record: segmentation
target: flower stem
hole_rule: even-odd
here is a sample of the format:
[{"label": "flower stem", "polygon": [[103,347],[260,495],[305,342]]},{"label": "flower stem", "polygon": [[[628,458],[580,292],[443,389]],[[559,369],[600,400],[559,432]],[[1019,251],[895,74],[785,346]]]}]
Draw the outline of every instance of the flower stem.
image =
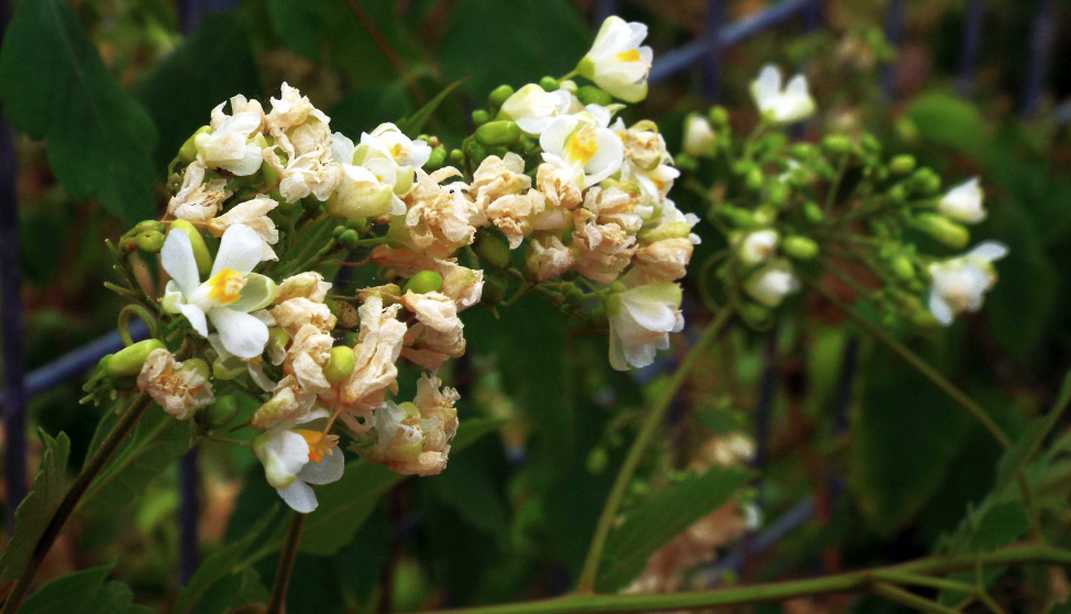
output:
[{"label": "flower stem", "polygon": [[279,614],[284,611],[286,594],[297,554],[302,532],[305,515],[294,511],[287,533],[280,556],[275,576],[273,589],[267,610],[267,614]]},{"label": "flower stem", "polygon": [[733,311],[725,308],[706,328],[698,342],[692,347],[673,375],[666,391],[648,414],[635,441],[629,450],[625,460],[614,482],[596,526],[577,586],[577,593],[593,593],[599,564],[604,546],[629,484],[645,451],[662,422],[665,413],[699,357],[724,328],[731,318]]},{"label": "flower stem", "polygon": [[1002,565],[1036,563],[1071,565],[1071,551],[1038,544],[1014,544],[988,553],[933,556],[893,565],[808,579],[764,583],[705,591],[668,594],[569,595],[545,600],[442,611],[446,614],[563,614],[617,612],[643,612],[690,609],[764,602],[776,602],[804,596],[870,590],[890,572],[915,575],[940,574],[973,568],[979,560],[986,564]]},{"label": "flower stem", "polygon": [[38,568],[54,543],[63,527],[74,511],[90,485],[107,463],[150,405],[150,398],[143,393],[138,395],[94,454],[87,460],[78,476],[57,507],[45,529],[36,544],[31,559],[9,595],[3,610],[3,614],[12,614],[17,611],[29,588]]}]

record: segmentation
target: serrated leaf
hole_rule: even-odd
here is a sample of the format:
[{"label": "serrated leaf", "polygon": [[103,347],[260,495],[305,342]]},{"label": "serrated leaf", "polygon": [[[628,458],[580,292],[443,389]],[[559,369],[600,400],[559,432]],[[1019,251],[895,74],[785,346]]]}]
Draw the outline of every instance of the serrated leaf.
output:
[{"label": "serrated leaf", "polygon": [[447,97],[451,93],[463,82],[459,80],[448,85],[431,99],[412,114],[398,121],[397,124],[400,130],[412,138],[415,138],[423,129],[427,122]]},{"label": "serrated leaf", "polygon": [[138,101],[122,90],[104,66],[70,6],[63,0],[35,0],[17,3],[13,20],[6,31],[0,56],[0,96],[5,114],[14,126],[35,138],[47,140],[47,158],[58,180],[72,197],[78,199],[95,198],[110,212],[129,223],[152,216],[155,210],[152,189],[156,176],[151,160],[157,134],[151,120]]},{"label": "serrated leaf", "polygon": [[70,442],[66,434],[61,432],[55,439],[41,430],[39,434],[44,449],[39,467],[30,490],[16,510],[14,528],[0,560],[0,581],[13,580],[20,576],[31,558],[36,544],[66,492],[66,469],[70,448]]},{"label": "serrated leaf", "polygon": [[749,482],[750,472],[736,468],[713,467],[701,475],[695,475],[674,483],[648,498],[627,516],[623,524],[611,532],[607,540],[596,584],[599,592],[616,592],[625,586],[642,571],[650,555],[701,518],[726,502]]},{"label": "serrated leaf", "polygon": [[155,122],[160,133],[155,158],[158,169],[162,172],[184,142],[195,130],[209,121],[209,110],[239,93],[251,98],[257,97],[261,92],[256,66],[245,29],[234,13],[215,13],[206,16],[198,28],[154,68],[136,88],[136,92]]},{"label": "serrated leaf", "polygon": [[[358,459],[348,462],[342,479],[337,482],[316,488],[319,506],[305,521],[301,545],[301,552],[324,555],[335,554],[349,542],[372,512],[381,496],[406,477],[390,471],[386,467]],[[501,420],[489,419],[469,419],[462,421],[452,446],[451,454],[458,454],[480,437],[492,431],[502,424]]]},{"label": "serrated leaf", "polygon": [[106,564],[63,576],[47,583],[25,601],[19,610],[23,614],[69,614],[74,611],[83,614],[144,614],[153,610],[133,603],[133,593],[127,585],[118,581],[107,581],[114,564]]}]

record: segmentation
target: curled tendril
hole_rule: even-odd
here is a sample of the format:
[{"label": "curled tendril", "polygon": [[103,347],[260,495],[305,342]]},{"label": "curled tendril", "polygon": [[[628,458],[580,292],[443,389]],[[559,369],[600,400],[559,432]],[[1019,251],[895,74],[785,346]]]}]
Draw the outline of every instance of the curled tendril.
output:
[{"label": "curled tendril", "polygon": [[125,346],[129,346],[135,343],[129,331],[129,322],[131,317],[135,316],[146,324],[150,337],[156,337],[158,333],[158,322],[151,312],[145,307],[139,304],[131,304],[125,306],[119,311],[117,322],[117,328],[120,338]]}]

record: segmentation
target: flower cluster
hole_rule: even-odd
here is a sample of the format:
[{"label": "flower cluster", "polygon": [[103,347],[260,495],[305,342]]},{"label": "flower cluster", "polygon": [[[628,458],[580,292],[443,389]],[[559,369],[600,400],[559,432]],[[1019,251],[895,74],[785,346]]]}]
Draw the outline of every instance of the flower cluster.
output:
[{"label": "flower cluster", "polygon": [[[184,143],[169,170],[170,195],[163,218],[138,223],[119,242],[120,272],[129,273],[120,291],[159,319],[154,338],[109,358],[110,376],[136,376],[136,386],[177,420],[193,420],[207,438],[238,419],[218,409],[229,396],[253,396],[260,403],[243,424],[258,431],[248,443],[263,466],[265,478],[291,508],[307,514],[318,506],[313,486],[338,481],[345,470],[344,447],[402,474],[433,475],[445,470],[458,425],[458,392],[442,383],[450,360],[464,355],[467,345],[460,313],[485,301],[484,283],[518,284],[516,298],[533,289],[609,319],[611,364],[618,369],[646,366],[683,326],[680,285],[698,238],[690,231],[699,218],[681,213],[667,195],[678,173],[655,124],[645,120],[628,125],[619,115],[624,105],[644,98],[652,51],[641,46],[647,28],[611,16],[573,73],[519,87],[501,86],[489,95],[489,107],[474,113],[475,131],[453,150],[431,135],[412,138],[400,125],[384,123],[354,139],[332,130],[330,117],[288,83],[266,106],[238,94],[212,110],[210,120]],[[165,279],[134,275],[127,258],[158,253]],[[399,398],[404,363],[423,371],[411,400]],[[580,85],[569,77],[580,75],[594,84]]]},{"label": "flower cluster", "polygon": [[723,234],[728,245],[708,263],[712,275],[700,281],[709,289],[715,281],[724,293],[707,292],[708,301],[724,300],[749,322],[760,326],[772,319],[772,312],[807,281],[820,286],[828,280],[863,298],[877,299],[887,324],[901,318],[916,325],[950,324],[958,313],[977,311],[996,280],[993,262],[1007,255],[1006,246],[986,240],[962,256],[943,257],[930,254],[938,248],[964,249],[971,238],[966,226],[984,221],[983,192],[977,177],[942,193],[940,176],[908,155],[883,156],[881,145],[872,135],[829,134],[818,142],[790,141],[783,128],[812,116],[816,109],[805,76],[797,75],[782,87],[782,75],[776,67],[766,66],[750,87],[759,115],[758,125],[747,139],[735,140],[726,111],[714,106],[706,116],[691,114],[684,123],[683,152],[677,157],[680,167],[711,182],[689,184],[709,205],[708,218]]}]

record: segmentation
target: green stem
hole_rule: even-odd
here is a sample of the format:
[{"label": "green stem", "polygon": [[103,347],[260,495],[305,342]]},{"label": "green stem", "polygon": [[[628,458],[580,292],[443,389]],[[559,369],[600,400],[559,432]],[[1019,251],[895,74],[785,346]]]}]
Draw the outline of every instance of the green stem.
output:
[{"label": "green stem", "polygon": [[665,392],[647,416],[636,439],[628,452],[625,460],[614,482],[595,529],[577,586],[577,591],[581,593],[593,592],[601,556],[608,534],[615,519],[629,484],[648,446],[659,427],[671,402],[700,356],[730,320],[733,311],[725,309],[707,326],[698,342],[693,346],[675,372]]},{"label": "green stem", "polygon": [[618,612],[644,612],[668,610],[696,609],[763,602],[777,602],[799,597],[822,594],[862,591],[874,586],[882,574],[901,572],[915,574],[935,574],[969,569],[980,559],[989,564],[1000,565],[1036,563],[1071,565],[1071,551],[1042,545],[1030,544],[1016,544],[983,554],[934,556],[894,565],[808,579],[755,584],[750,586],[730,587],[710,591],[663,594],[586,595],[576,594],[545,600],[442,611],[448,614],[564,614]]},{"label": "green stem", "polygon": [[964,582],[899,571],[874,572],[875,578],[885,582],[911,586],[919,586],[968,594],[973,594],[976,590],[974,586]]},{"label": "green stem", "polygon": [[906,606],[918,611],[933,614],[958,614],[956,610],[920,596],[888,583],[878,582],[873,587],[874,593],[896,603]]},{"label": "green stem", "polygon": [[302,532],[305,515],[294,511],[280,556],[270,599],[267,610],[267,614],[279,614],[284,611],[286,594],[297,554]]},{"label": "green stem", "polygon": [[830,213],[835,203],[836,196],[845,175],[850,158],[850,154],[844,154],[839,162],[834,180],[830,187],[829,191],[826,196],[826,201],[823,209],[826,214]]},{"label": "green stem", "polygon": [[73,513],[92,482],[107,463],[150,405],[150,398],[143,393],[137,396],[94,454],[87,460],[78,476],[57,507],[44,531],[37,541],[31,559],[9,595],[2,611],[3,614],[13,614],[17,611],[29,588],[38,568],[54,543],[66,522]]}]

